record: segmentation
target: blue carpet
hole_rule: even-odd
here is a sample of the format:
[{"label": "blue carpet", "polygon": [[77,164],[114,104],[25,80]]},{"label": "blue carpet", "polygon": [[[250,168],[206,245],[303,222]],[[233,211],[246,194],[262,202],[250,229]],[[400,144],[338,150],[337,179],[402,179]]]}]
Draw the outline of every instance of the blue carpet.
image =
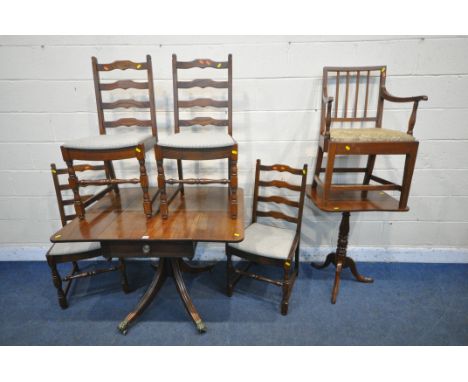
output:
[{"label": "blue carpet", "polygon": [[[288,317],[279,314],[280,288],[253,280],[244,279],[239,282],[231,299],[224,294],[225,276],[225,263],[218,263],[212,272],[198,275],[184,274],[187,286],[196,306],[208,327],[207,333],[199,335],[189,318],[177,293],[172,279],[168,279],[152,304],[125,337],[115,329],[119,322],[135,305],[152,278],[153,271],[148,262],[128,261],[129,282],[134,292],[125,295],[121,290],[118,273],[110,273],[78,281],[70,292],[68,310],[59,309],[47,264],[43,262],[0,262],[0,345],[468,345],[468,264],[360,263],[359,268],[362,274],[376,278],[374,284],[362,284],[354,281],[348,270],[344,272],[337,304],[329,304],[334,269],[314,270],[305,262],[292,294]],[[83,263],[90,270],[96,263]],[[265,273],[275,275],[276,269]]]}]

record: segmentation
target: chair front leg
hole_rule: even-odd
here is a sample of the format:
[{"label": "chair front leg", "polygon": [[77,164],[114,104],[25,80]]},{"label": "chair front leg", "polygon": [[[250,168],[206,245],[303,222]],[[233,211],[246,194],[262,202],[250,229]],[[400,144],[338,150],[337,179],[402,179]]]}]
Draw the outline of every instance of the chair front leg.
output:
[{"label": "chair front leg", "polygon": [[53,284],[57,290],[58,300],[59,304],[62,309],[64,309],[68,308],[68,303],[66,297],[66,295],[62,287],[62,280],[60,275],[57,269],[57,266],[54,260],[53,261],[51,257],[48,257],[47,260],[49,266],[51,270]]},{"label": "chair front leg", "polygon": [[136,154],[136,158],[138,159],[140,172],[140,183],[143,193],[143,204],[144,212],[147,218],[152,218],[152,209],[151,200],[149,194],[149,183],[145,163],[145,152],[144,145],[140,145],[135,148]]},{"label": "chair front leg", "polygon": [[402,186],[402,190],[400,195],[399,208],[402,209],[406,208],[409,196],[410,188],[417,156],[418,147],[416,146],[411,152],[406,155],[405,165],[404,170]]},{"label": "chair front leg", "polygon": [[158,145],[155,148],[155,153],[157,165],[158,177],[158,187],[160,191],[160,211],[163,219],[168,219],[168,206],[166,190],[166,186],[164,170],[163,165],[163,154],[161,149]]},{"label": "chair front leg", "polygon": [[239,145],[235,144],[231,151],[230,158],[230,174],[229,178],[230,184],[229,193],[230,191],[230,203],[231,217],[236,220],[237,216],[237,195],[238,181],[237,166],[238,150],[238,146]]},{"label": "chair front leg", "polygon": [[286,261],[283,266],[283,270],[284,274],[282,286],[282,292],[281,313],[283,315],[287,315],[288,311],[289,302],[290,290],[291,287],[289,278],[290,274],[291,265],[289,261]]}]

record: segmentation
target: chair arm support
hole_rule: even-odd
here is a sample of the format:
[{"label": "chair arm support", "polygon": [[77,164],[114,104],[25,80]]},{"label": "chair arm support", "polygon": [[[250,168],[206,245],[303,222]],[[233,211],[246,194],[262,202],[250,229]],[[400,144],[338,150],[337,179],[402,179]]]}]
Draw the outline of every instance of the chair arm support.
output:
[{"label": "chair arm support", "polygon": [[325,125],[322,126],[322,129],[320,133],[323,135],[329,135],[329,132],[331,124],[331,114],[332,104],[334,100],[334,98],[333,97],[329,97],[324,94],[322,94],[322,109],[325,113]]},{"label": "chair arm support", "polygon": [[424,95],[419,96],[407,97],[397,97],[392,95],[387,91],[385,87],[381,87],[381,98],[388,101],[392,102],[401,103],[413,102],[412,112],[409,119],[408,126],[407,134],[413,135],[413,130],[415,125],[418,106],[420,101],[427,101],[428,97]]},{"label": "chair arm support", "polygon": [[381,97],[385,100],[392,102],[401,103],[413,102],[426,101],[428,100],[428,97],[424,95],[419,96],[407,97],[398,97],[393,95],[389,93],[385,87],[381,87]]}]

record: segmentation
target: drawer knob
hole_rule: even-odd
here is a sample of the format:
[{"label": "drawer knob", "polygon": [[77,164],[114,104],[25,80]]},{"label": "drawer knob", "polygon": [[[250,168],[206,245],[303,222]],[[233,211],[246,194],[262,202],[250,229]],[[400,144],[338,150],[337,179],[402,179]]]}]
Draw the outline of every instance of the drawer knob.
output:
[{"label": "drawer knob", "polygon": [[150,245],[146,244],[144,246],[143,244],[142,250],[143,254],[149,254],[151,249],[150,250]]}]

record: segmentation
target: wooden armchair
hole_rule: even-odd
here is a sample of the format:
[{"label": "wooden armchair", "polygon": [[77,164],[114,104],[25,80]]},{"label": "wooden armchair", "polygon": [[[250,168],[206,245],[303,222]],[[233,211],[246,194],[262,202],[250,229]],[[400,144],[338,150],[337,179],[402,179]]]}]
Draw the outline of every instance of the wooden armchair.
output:
[{"label": "wooden armchair", "polygon": [[[63,310],[68,307],[67,296],[73,280],[80,278],[93,276],[102,273],[119,270],[121,273],[121,285],[126,294],[129,290],[125,268],[125,263],[123,259],[119,259],[119,265],[103,269],[98,269],[88,272],[81,272],[76,261],[93,258],[103,255],[100,244],[96,242],[69,242],[67,243],[57,243],[53,244],[46,254],[47,262],[51,270],[53,283],[57,291],[59,304]],[[57,169],[56,164],[51,164],[51,169],[62,226],[66,226],[67,222],[75,218],[76,214],[67,214],[65,209],[74,203],[74,199],[65,199],[61,192],[71,189],[70,185],[60,183],[59,175],[63,175],[68,173],[68,169]],[[82,197],[84,208],[90,205],[101,198],[109,192],[112,192],[112,187],[109,186],[93,195],[85,195]],[[107,170],[106,165],[101,165],[93,166],[87,164],[74,166],[74,172],[93,171],[103,171]],[[62,278],[58,272],[57,265],[65,262],[72,262],[72,269],[70,274]],[[62,282],[66,282],[65,291],[62,286]]]},{"label": "wooden armchair", "polygon": [[[129,61],[118,61],[108,64],[98,64],[97,59],[92,56],[92,64],[100,135],[66,142],[61,147],[63,158],[67,165],[69,176],[69,182],[74,194],[74,203],[77,216],[83,220],[85,216],[85,211],[83,201],[80,195],[79,188],[91,185],[112,185],[114,191],[118,194],[118,185],[125,183],[140,184],[143,192],[143,206],[144,212],[149,219],[152,215],[152,204],[156,196],[150,198],[148,190],[149,185],[145,162],[145,152],[153,148],[157,138],[157,131],[154,90],[151,58],[148,54],[145,62],[138,63]],[[98,161],[104,161],[107,177],[99,180],[78,180],[73,165],[73,160]],[[132,179],[116,179],[112,161],[134,158],[139,162],[140,177]],[[130,69],[139,71],[144,69],[147,73],[147,81],[119,80],[120,81],[101,83],[101,73],[117,70],[125,71]],[[138,89],[147,90],[148,99],[144,101],[133,99],[126,99],[103,101],[103,92],[109,93],[117,89]],[[105,114],[106,110],[122,109],[134,108],[149,110],[149,118],[144,120],[128,117],[108,121]],[[127,126],[151,127],[151,132],[133,132],[117,134],[106,134],[106,129],[120,127]]]},{"label": "wooden armchair", "polygon": [[[239,280],[243,276],[266,282],[282,287],[283,295],[281,306],[281,314],[286,315],[288,311],[289,300],[295,280],[298,274],[299,266],[299,249],[302,217],[307,177],[307,164],[301,169],[296,169],[285,165],[277,164],[271,166],[261,165],[261,161],[257,159],[253,203],[252,222],[245,230],[244,241],[237,243],[226,244],[227,266],[227,296],[232,296],[234,286]],[[283,268],[284,275],[282,280],[274,280],[248,271],[253,263],[264,264],[276,266]],[[260,171],[268,171],[285,172],[300,176],[302,180],[300,185],[291,184],[281,180],[264,181],[260,179]],[[270,187],[283,188],[293,191],[299,192],[299,198],[297,202],[278,195],[268,196],[259,195],[259,187]],[[265,203],[276,203],[298,208],[297,216],[290,216],[279,211],[267,211],[258,209],[258,202]],[[268,217],[287,221],[296,224],[296,230],[285,229],[256,222],[258,217]],[[234,267],[232,260],[233,255],[248,260],[247,266],[242,269]],[[291,267],[294,261],[294,268]]]},{"label": "wooden armchair", "polygon": [[[340,193],[340,198],[345,199],[343,192],[350,194],[359,190],[363,199],[371,191],[400,191],[398,210],[407,210],[407,204],[416,158],[419,143],[413,136],[413,131],[416,120],[417,109],[420,101],[426,101],[428,96],[398,97],[389,94],[385,87],[386,75],[386,66],[370,66],[368,67],[324,67],[323,72],[321,118],[319,144],[311,192],[314,199],[320,198],[325,204]],[[382,121],[385,101],[402,103],[407,102],[414,103],[406,132],[382,128]],[[373,175],[374,166],[377,155],[406,155],[402,185],[396,184],[380,177]],[[340,155],[368,155],[367,164],[365,168],[357,167],[350,168],[342,167],[335,167],[335,158]],[[332,184],[333,173],[364,173],[362,184]],[[370,103],[373,91],[371,81],[378,79],[376,114],[371,116]],[[329,153],[326,168],[322,168],[323,152]],[[372,124],[371,128],[352,127],[353,124]],[[333,127],[332,124],[350,125],[346,128]],[[324,180],[320,179],[320,173],[325,173]],[[330,91],[334,92],[334,97],[329,96]],[[355,88],[350,92],[351,84]],[[370,184],[371,180],[378,184]]]},{"label": "wooden armchair", "polygon": [[[232,218],[237,218],[237,166],[238,146],[232,135],[232,56],[228,55],[228,61],[222,62],[205,59],[198,59],[188,62],[177,61],[177,57],[173,54],[172,59],[174,102],[174,134],[167,137],[160,138],[156,144],[155,151],[158,173],[158,186],[160,193],[160,211],[165,220],[168,216],[168,205],[166,189],[166,184],[179,184],[177,191],[184,193],[184,184],[207,184],[216,183],[229,185],[230,211]],[[228,179],[183,179],[182,160],[203,160],[224,159],[228,159]],[[178,69],[211,68],[218,70],[227,69],[227,81],[216,81],[209,79],[195,79],[191,81],[178,81]],[[189,100],[179,100],[179,89],[190,89],[193,88],[206,88],[227,89],[227,100],[215,100],[207,98],[200,98]],[[201,108],[209,107],[226,109],[227,118],[222,120],[204,116],[190,119],[180,119],[179,115],[180,109],[186,109]],[[178,179],[166,179],[163,164],[163,159],[177,159]],[[203,126],[209,126],[227,127],[227,131],[211,132],[204,132],[181,131],[180,127]]]}]

